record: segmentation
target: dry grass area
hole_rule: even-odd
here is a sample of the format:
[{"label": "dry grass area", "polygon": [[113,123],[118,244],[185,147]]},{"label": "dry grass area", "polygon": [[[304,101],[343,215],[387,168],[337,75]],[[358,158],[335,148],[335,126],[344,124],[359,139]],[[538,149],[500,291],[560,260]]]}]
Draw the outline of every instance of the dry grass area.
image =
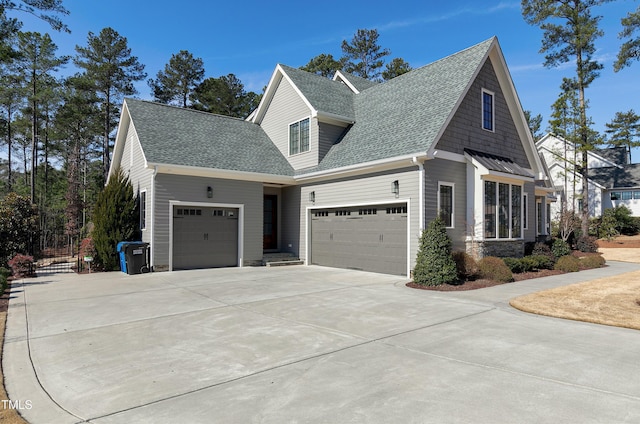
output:
[{"label": "dry grass area", "polygon": [[[524,311],[543,315],[607,325],[636,329],[640,330],[640,271],[620,275],[552,289],[527,295],[512,299],[510,303],[513,307]],[[607,261],[640,262],[640,248],[635,246],[639,237],[630,238],[618,238],[609,245],[614,247],[601,247],[599,250]]]}]

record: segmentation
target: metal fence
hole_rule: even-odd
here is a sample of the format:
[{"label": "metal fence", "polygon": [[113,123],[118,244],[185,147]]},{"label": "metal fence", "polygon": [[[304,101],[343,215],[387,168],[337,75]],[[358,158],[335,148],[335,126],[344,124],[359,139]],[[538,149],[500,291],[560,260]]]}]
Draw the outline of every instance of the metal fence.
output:
[{"label": "metal fence", "polygon": [[44,247],[41,251],[36,264],[36,274],[65,273],[72,273],[82,269],[83,264],[80,260],[78,253],[79,249],[79,243],[75,240],[71,240],[66,234],[58,237],[53,237],[47,242],[48,246]]}]

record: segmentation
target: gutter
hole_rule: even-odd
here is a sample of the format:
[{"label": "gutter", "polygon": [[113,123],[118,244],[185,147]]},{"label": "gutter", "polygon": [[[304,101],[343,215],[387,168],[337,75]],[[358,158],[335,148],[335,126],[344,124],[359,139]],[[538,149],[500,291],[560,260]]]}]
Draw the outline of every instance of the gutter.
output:
[{"label": "gutter", "polygon": [[425,216],[424,218],[425,211],[425,180],[424,161],[419,161],[417,156],[412,157],[412,163],[418,167],[418,177],[419,197],[418,201],[419,215],[419,231],[421,235],[425,227]]},{"label": "gutter", "polygon": [[155,182],[156,176],[158,172],[158,165],[154,166],[153,173],[151,179],[151,204],[150,211],[151,215],[150,224],[150,265],[150,270],[153,270],[154,264],[155,235],[154,229],[155,217],[155,196],[156,192],[155,187]]}]

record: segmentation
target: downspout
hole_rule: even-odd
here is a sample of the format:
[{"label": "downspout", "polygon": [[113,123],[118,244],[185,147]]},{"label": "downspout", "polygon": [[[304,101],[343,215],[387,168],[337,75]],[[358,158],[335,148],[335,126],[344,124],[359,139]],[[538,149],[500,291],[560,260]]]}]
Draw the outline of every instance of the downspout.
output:
[{"label": "downspout", "polygon": [[151,179],[151,206],[150,211],[151,215],[150,224],[150,228],[151,232],[150,237],[150,270],[154,270],[154,261],[155,239],[155,234],[154,229],[155,225],[155,180],[158,170],[157,164],[154,168]]},{"label": "downspout", "polygon": [[424,223],[425,205],[425,189],[424,166],[424,162],[419,161],[417,157],[412,157],[412,163],[418,167],[418,172],[419,202],[419,231],[421,235],[425,227]]}]

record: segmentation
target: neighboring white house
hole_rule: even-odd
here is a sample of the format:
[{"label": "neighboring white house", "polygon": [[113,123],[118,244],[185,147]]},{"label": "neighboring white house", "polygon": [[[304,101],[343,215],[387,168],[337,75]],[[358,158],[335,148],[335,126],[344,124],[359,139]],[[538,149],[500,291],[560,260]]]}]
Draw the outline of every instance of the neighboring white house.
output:
[{"label": "neighboring white house", "polygon": [[[626,148],[622,147],[599,149],[588,152],[589,177],[588,181],[589,193],[589,212],[592,217],[601,216],[603,210],[621,205],[627,206],[634,216],[640,216],[640,164],[630,164]],[[556,190],[557,202],[551,205],[551,218],[556,218],[560,212],[564,200],[569,210],[581,210],[582,204],[582,179],[575,165],[581,162],[580,152],[576,153],[573,144],[558,136],[548,133],[535,144],[547,165]]]},{"label": "neighboring white house", "polygon": [[531,134],[497,39],[493,38],[381,84],[339,72],[331,79],[282,65],[277,65],[258,108],[244,120],[132,99],[124,102],[114,149],[111,173],[119,166],[129,175],[141,204],[142,240],[150,243],[152,269],[167,270],[260,264],[266,252],[290,252],[307,263],[408,276],[415,265],[421,231],[437,216],[442,216],[455,248],[477,255],[522,256],[525,243],[548,235],[548,194],[553,191]]}]

